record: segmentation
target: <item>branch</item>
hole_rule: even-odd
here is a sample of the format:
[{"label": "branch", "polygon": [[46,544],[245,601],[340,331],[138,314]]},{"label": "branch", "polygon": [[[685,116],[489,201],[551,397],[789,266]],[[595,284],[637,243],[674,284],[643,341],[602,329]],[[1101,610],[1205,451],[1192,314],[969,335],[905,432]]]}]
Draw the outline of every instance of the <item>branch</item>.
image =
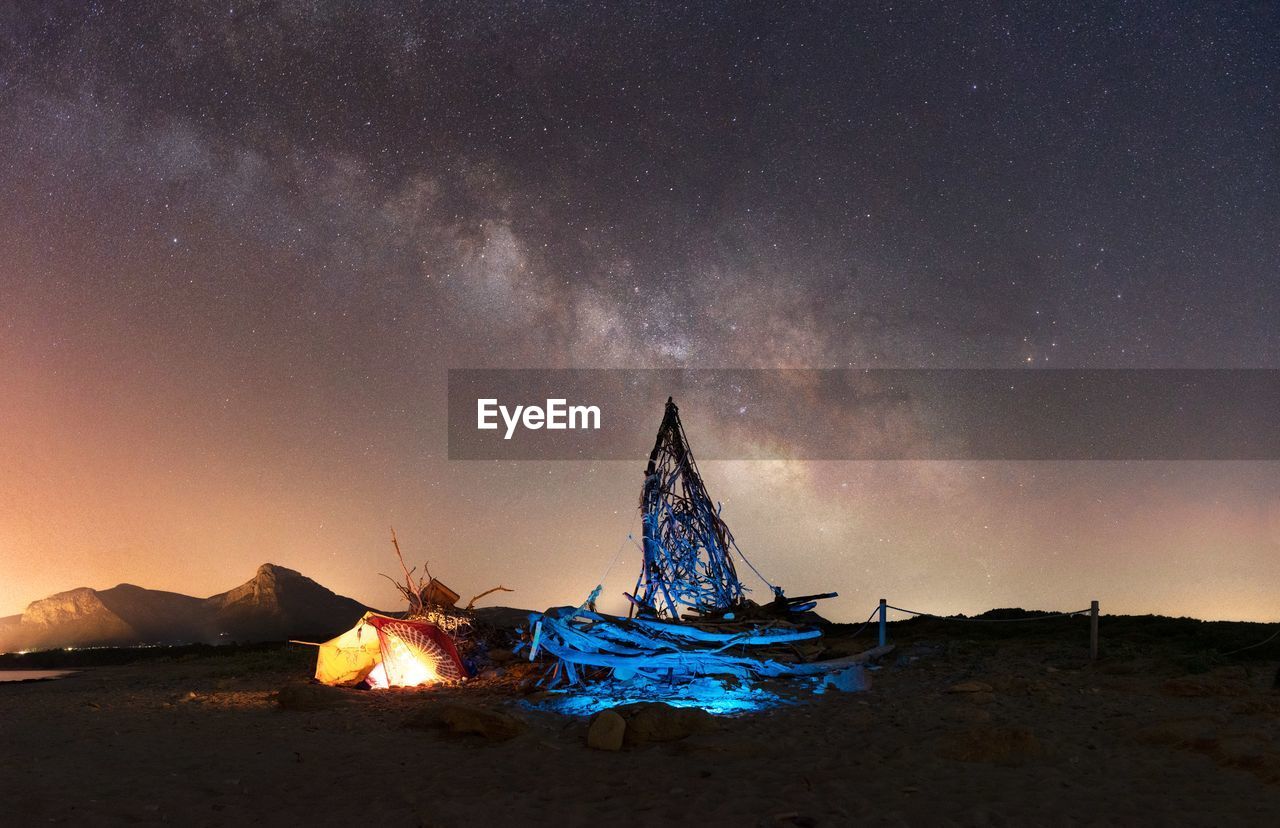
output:
[{"label": "branch", "polygon": [[391,539],[398,559],[404,572],[406,583],[412,587],[411,570],[408,569],[398,543],[398,540],[393,526],[391,529]]},{"label": "branch", "polygon": [[407,567],[395,533],[394,527],[391,527],[391,540],[404,574],[405,582],[403,586],[393,581],[409,603],[410,613],[421,613],[423,603],[421,595],[422,589],[420,585],[415,583],[412,576],[413,570]]},{"label": "branch", "polygon": [[509,592],[514,592],[514,590],[501,585],[485,591],[475,596],[470,600],[465,608],[466,612],[472,610],[476,601],[485,596],[498,591]]}]

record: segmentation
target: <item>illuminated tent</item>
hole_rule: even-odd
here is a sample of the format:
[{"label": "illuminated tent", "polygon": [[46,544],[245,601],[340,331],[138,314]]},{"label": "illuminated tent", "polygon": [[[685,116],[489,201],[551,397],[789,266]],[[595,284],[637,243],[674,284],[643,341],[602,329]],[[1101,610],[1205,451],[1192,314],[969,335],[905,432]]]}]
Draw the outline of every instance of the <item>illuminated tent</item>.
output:
[{"label": "illuminated tent", "polygon": [[434,624],[419,620],[404,620],[369,612],[351,629],[336,638],[320,644],[315,679],[327,685],[356,685],[363,681],[376,688],[425,685],[439,681],[458,681],[467,675],[452,639]]}]

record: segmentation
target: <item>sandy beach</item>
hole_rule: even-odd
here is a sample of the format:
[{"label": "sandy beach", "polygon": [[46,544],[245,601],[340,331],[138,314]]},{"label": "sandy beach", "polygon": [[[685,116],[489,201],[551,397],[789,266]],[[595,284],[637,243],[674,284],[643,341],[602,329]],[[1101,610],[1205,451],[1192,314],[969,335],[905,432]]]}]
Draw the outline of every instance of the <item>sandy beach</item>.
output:
[{"label": "sandy beach", "polygon": [[[306,686],[313,653],[297,648],[88,668],[58,681],[0,686],[4,749],[0,763],[0,795],[12,824],[364,824],[384,826],[529,825],[1263,825],[1280,822],[1280,693],[1271,688],[1276,665],[1262,661],[1187,672],[1174,659],[1131,656],[1087,662],[1075,640],[937,638],[925,631],[905,639],[877,672],[867,693],[830,693],[745,716],[717,717],[715,729],[677,741],[609,753],[585,747],[586,720],[546,712],[492,679],[450,689],[374,692]],[[414,715],[447,702],[510,712],[526,726],[506,741],[404,727]],[[281,687],[307,687],[289,707],[278,702]]]}]

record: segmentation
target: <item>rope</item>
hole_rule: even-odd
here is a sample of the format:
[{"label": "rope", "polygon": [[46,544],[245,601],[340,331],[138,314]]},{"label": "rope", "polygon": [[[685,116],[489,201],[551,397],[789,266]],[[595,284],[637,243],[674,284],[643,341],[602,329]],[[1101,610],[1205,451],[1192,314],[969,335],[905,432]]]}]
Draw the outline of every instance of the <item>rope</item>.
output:
[{"label": "rope", "polygon": [[[930,613],[911,610],[886,604],[886,608],[911,615],[953,621],[967,621],[983,623],[1026,622],[1066,617],[1074,617],[1088,614],[1093,610],[1090,608],[1076,611],[1043,615],[1025,618],[999,619],[969,618],[962,618],[951,616],[941,616]],[[1280,636],[1280,628],[1274,633],[1257,643],[1226,652],[1220,655],[1227,656],[1264,646]],[[878,614],[878,607],[867,620],[851,637],[855,637],[859,634],[870,624],[870,620]]]},{"label": "rope", "polygon": [[962,618],[951,616],[942,616],[929,613],[910,610],[886,604],[886,608],[913,615],[933,618],[943,620],[976,622],[983,623],[994,623],[1017,622],[1036,621],[1062,617],[1073,617],[1090,613],[1091,608],[1076,611],[1050,614],[1025,618],[1001,619],[967,618]]},{"label": "rope", "polygon": [[604,583],[608,576],[620,557],[622,551],[626,544],[629,540],[633,541],[632,533],[628,533],[620,543],[613,557],[601,576],[596,586],[590,593],[588,597],[579,608],[580,611],[595,601],[599,596],[602,591]]},{"label": "rope", "polygon": [[879,612],[878,608],[872,611],[864,624],[859,627],[853,634],[848,637],[855,638],[863,632],[870,625],[872,621]]},{"label": "rope", "polygon": [[1241,652],[1263,646],[1273,640],[1280,636],[1280,628],[1277,631],[1267,638],[1260,642],[1233,650],[1222,654],[1224,656],[1232,655]]},{"label": "rope", "polygon": [[763,583],[771,589],[776,596],[779,592],[779,589],[767,580],[738,547],[734,541],[733,546],[735,550],[741,558]]},{"label": "rope", "polygon": [[[735,540],[725,527],[729,543],[756,576],[777,596],[781,594],[780,589],[769,581],[746,556],[737,545]],[[696,461],[688,447],[689,443],[681,421],[677,418],[677,426],[680,438],[685,448],[689,464],[697,479],[701,482],[701,474]],[[717,503],[716,518],[719,519],[719,511],[721,504]],[[703,495],[707,494],[704,487]]]},{"label": "rope", "polygon": [[618,560],[623,549],[628,541],[633,541],[633,536],[629,532],[620,543],[618,548],[615,553],[598,582],[601,584],[605,581]]}]

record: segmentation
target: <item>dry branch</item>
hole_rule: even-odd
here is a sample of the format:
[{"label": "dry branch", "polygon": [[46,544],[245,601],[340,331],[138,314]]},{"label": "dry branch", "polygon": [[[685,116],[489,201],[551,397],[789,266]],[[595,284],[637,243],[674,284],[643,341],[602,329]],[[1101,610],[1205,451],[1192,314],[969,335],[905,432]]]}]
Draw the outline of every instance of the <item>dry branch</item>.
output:
[{"label": "dry branch", "polygon": [[514,590],[500,585],[478,594],[470,599],[465,608],[466,612],[473,609],[476,602],[477,601],[485,596],[498,591],[509,592],[514,592]]},{"label": "dry branch", "polygon": [[424,593],[431,581],[427,562],[423,566],[424,575],[415,579],[413,574],[417,568],[409,568],[400,549],[395,531],[392,526],[391,533],[391,540],[404,576],[404,583],[402,584],[386,574],[380,573],[384,577],[391,581],[408,603],[411,615],[421,614],[425,606]]}]

